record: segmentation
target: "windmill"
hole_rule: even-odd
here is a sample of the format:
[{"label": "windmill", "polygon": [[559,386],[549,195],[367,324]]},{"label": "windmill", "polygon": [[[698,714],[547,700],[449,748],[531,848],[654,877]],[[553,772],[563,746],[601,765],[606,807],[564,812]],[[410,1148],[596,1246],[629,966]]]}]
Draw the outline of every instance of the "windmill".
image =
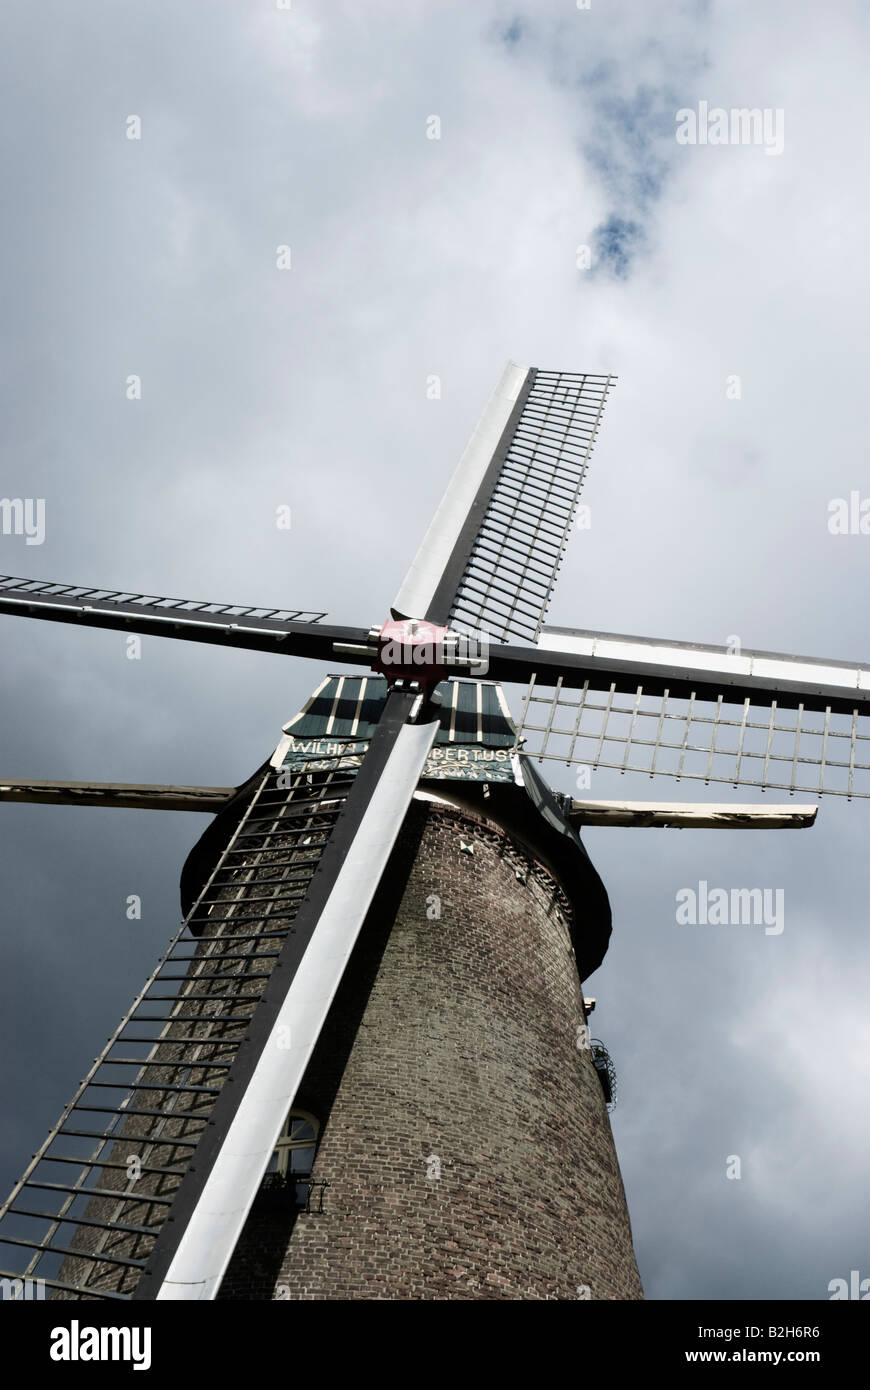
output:
[{"label": "windmill", "polygon": [[[370,1015],[354,1013],[347,985],[355,970],[362,1009],[377,991],[379,957],[363,958],[373,931],[398,920],[393,868],[414,862],[423,831],[412,823],[422,805],[451,830],[447,864],[467,886],[499,882],[507,952],[524,913],[546,932],[533,977],[560,994],[560,1048],[570,1021],[573,1081],[538,1070],[538,1086],[553,1089],[540,1125],[553,1135],[566,1121],[556,1091],[576,1085],[591,1132],[578,1138],[601,1170],[586,1169],[583,1220],[593,1231],[600,1278],[617,1251],[624,1279],[582,1296],[639,1297],[624,1200],[600,1092],[581,1089],[607,1067],[589,1043],[580,981],[602,960],[610,925],[605,893],[579,842],[581,825],[807,826],[816,806],[717,806],[578,800],[551,793],[536,768],[543,761],[811,794],[870,796],[864,724],[870,708],[870,667],[545,626],[544,621],[612,378],[541,371],[507,364],[384,623],[366,629],[326,625],[323,613],[235,607],[10,578],[0,579],[0,613],[331,661],[367,673],[330,677],[289,725],[274,755],[241,788],[6,782],[0,788],[4,800],[216,811],[216,818],[185,867],[183,927],[0,1211],[0,1243],[21,1258],[3,1278],[44,1279],[56,1297],[213,1300],[243,1252],[277,1153],[285,1176],[316,1143],[318,1119],[299,1106],[314,1067],[336,1070],[330,1049],[344,1027],[355,1049]],[[476,976],[501,968],[488,937],[475,938],[470,909],[453,944]],[[573,1219],[576,1194],[552,1190],[537,1205],[555,1232]],[[315,1222],[331,1178],[317,1179],[305,1169],[306,1210]],[[492,1172],[455,1190],[457,1211],[473,1188],[480,1216]],[[514,727],[500,685],[525,686],[521,717]],[[497,1004],[510,1024],[521,1007],[500,978]],[[573,1255],[559,1251],[558,1275],[532,1289],[563,1288]],[[524,1016],[519,1051],[534,1044],[543,1024]],[[523,1180],[519,1163],[497,1176],[502,1193]],[[519,1202],[517,1258],[530,1259]],[[486,1093],[482,1066],[472,1070],[477,1101]],[[429,1188],[420,1211],[444,1213]],[[403,997],[394,996],[392,1023],[401,1028]],[[384,1158],[376,1122],[366,1142]],[[365,1112],[355,1112],[345,1130],[366,1124]],[[493,935],[504,927],[493,912],[485,924]],[[527,1076],[523,1106],[537,1103]],[[402,1090],[395,1069],[385,1093]]]}]

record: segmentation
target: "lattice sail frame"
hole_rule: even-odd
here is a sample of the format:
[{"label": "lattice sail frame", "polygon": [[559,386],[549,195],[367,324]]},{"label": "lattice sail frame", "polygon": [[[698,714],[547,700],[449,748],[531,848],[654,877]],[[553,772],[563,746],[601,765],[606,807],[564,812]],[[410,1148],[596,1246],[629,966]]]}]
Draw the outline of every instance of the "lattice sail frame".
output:
[{"label": "lattice sail frame", "polygon": [[86,612],[86,604],[114,604],[134,610],[162,610],[186,617],[199,615],[212,617],[245,618],[265,621],[317,623],[325,617],[326,613],[274,608],[233,605],[139,594],[131,591],[105,589],[0,575],[0,593],[7,606],[19,601],[26,608],[29,601],[39,601],[46,607],[53,598],[65,600],[64,606],[81,605]]},{"label": "lattice sail frame", "polygon": [[703,782],[819,795],[870,798],[870,716],[859,711],[808,710],[800,701],[794,709],[747,697],[738,702],[725,691],[715,698],[672,697],[669,692],[646,694],[641,684],[630,690],[612,683],[586,681],[576,689],[564,686],[561,678],[544,685],[533,675],[524,697],[517,742],[534,759]]},{"label": "lattice sail frame", "polygon": [[129,1299],[151,1252],[264,989],[357,772],[350,758],[326,759],[318,773],[268,768],[169,949],[0,1210],[0,1246],[19,1250],[33,1252],[18,1269],[0,1269],[3,1277],[40,1279],[59,1296],[94,1299]]},{"label": "lattice sail frame", "polygon": [[503,643],[514,638],[538,640],[571,531],[582,487],[613,377],[534,370],[530,372],[530,385],[501,462],[501,468],[450,610],[449,626],[466,633],[483,631]]}]

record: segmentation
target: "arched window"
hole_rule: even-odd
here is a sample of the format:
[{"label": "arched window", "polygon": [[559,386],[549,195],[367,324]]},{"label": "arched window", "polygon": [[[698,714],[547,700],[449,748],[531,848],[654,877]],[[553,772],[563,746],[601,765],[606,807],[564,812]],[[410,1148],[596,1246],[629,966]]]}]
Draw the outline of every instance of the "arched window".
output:
[{"label": "arched window", "polygon": [[303,1110],[293,1110],[288,1115],[269,1164],[264,1185],[269,1189],[282,1189],[290,1193],[295,1185],[296,1205],[307,1207],[310,1188],[307,1180],[310,1176],[314,1161],[319,1130],[319,1124],[315,1117]]}]

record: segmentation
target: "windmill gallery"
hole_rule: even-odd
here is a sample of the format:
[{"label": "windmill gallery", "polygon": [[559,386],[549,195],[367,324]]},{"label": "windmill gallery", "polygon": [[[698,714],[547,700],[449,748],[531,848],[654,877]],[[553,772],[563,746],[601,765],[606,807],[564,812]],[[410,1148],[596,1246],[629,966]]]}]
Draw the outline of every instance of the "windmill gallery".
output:
[{"label": "windmill gallery", "polygon": [[[0,614],[326,661],[339,667],[286,724],[271,756],[238,788],[0,780],[0,800],[53,804],[207,811],[215,816],[183,866],[181,928],[0,1209],[3,1279],[43,1281],[53,1299],[117,1300],[419,1298],[642,1298],[642,1289],[609,1118],[614,1079],[603,1046],[590,1037],[582,983],[603,961],[612,927],[607,893],[579,837],[584,825],[809,827],[816,806],[578,800],[552,792],[538,769],[544,761],[811,795],[868,796],[870,667],[545,626],[545,618],[612,378],[506,366],[384,622],[363,628],[328,624],[324,613],[215,604],[8,577],[0,578]],[[781,932],[782,900],[743,890],[729,910]],[[712,925],[715,893],[702,881],[682,905]],[[524,686],[521,711],[510,711],[502,686]]]}]

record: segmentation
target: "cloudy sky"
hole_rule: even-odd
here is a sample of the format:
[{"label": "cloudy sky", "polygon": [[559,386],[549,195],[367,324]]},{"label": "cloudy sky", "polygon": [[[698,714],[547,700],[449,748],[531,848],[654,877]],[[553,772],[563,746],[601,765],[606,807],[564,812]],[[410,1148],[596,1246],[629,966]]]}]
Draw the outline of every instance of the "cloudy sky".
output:
[{"label": "cloudy sky", "polygon": [[[555,623],[615,631],[867,661],[868,536],[829,534],[828,502],[870,489],[866,452],[867,276],[866,7],[857,0],[642,4],[642,0],[537,0],[533,3],[312,0],[153,0],[147,5],[7,1],[0,15],[2,496],[46,498],[45,543],[0,535],[2,573],[221,601],[326,610],[334,621],[365,625],[384,617],[431,512],[506,359],[552,369],[617,374],[585,493],[593,526],[574,538],[549,619]],[[584,837],[611,895],[616,930],[606,963],[586,985],[620,1078],[613,1124],[648,1298],[825,1299],[830,1279],[870,1270],[866,1184],[870,955],[866,931],[868,807],[829,799],[811,832],[592,830]],[[207,821],[192,815],[0,806],[0,1114],[0,1188],[10,1186],[176,929],[179,867]],[[252,773],[327,667],[145,638],[141,661],[128,661],[122,635],[2,618],[0,777],[237,784]],[[677,926],[674,894],[701,881],[785,889],[785,929]],[[781,111],[782,147],[677,143],[675,112],[700,104]],[[729,793],[599,775],[590,794],[724,799]],[[128,894],[142,895],[142,922],[125,919]],[[742,1158],[740,1181],[725,1178],[728,1155]],[[290,532],[274,525],[280,504],[292,508]],[[141,378],[141,400],[126,398],[131,375]],[[427,398],[429,376],[441,377],[441,399]]]}]

